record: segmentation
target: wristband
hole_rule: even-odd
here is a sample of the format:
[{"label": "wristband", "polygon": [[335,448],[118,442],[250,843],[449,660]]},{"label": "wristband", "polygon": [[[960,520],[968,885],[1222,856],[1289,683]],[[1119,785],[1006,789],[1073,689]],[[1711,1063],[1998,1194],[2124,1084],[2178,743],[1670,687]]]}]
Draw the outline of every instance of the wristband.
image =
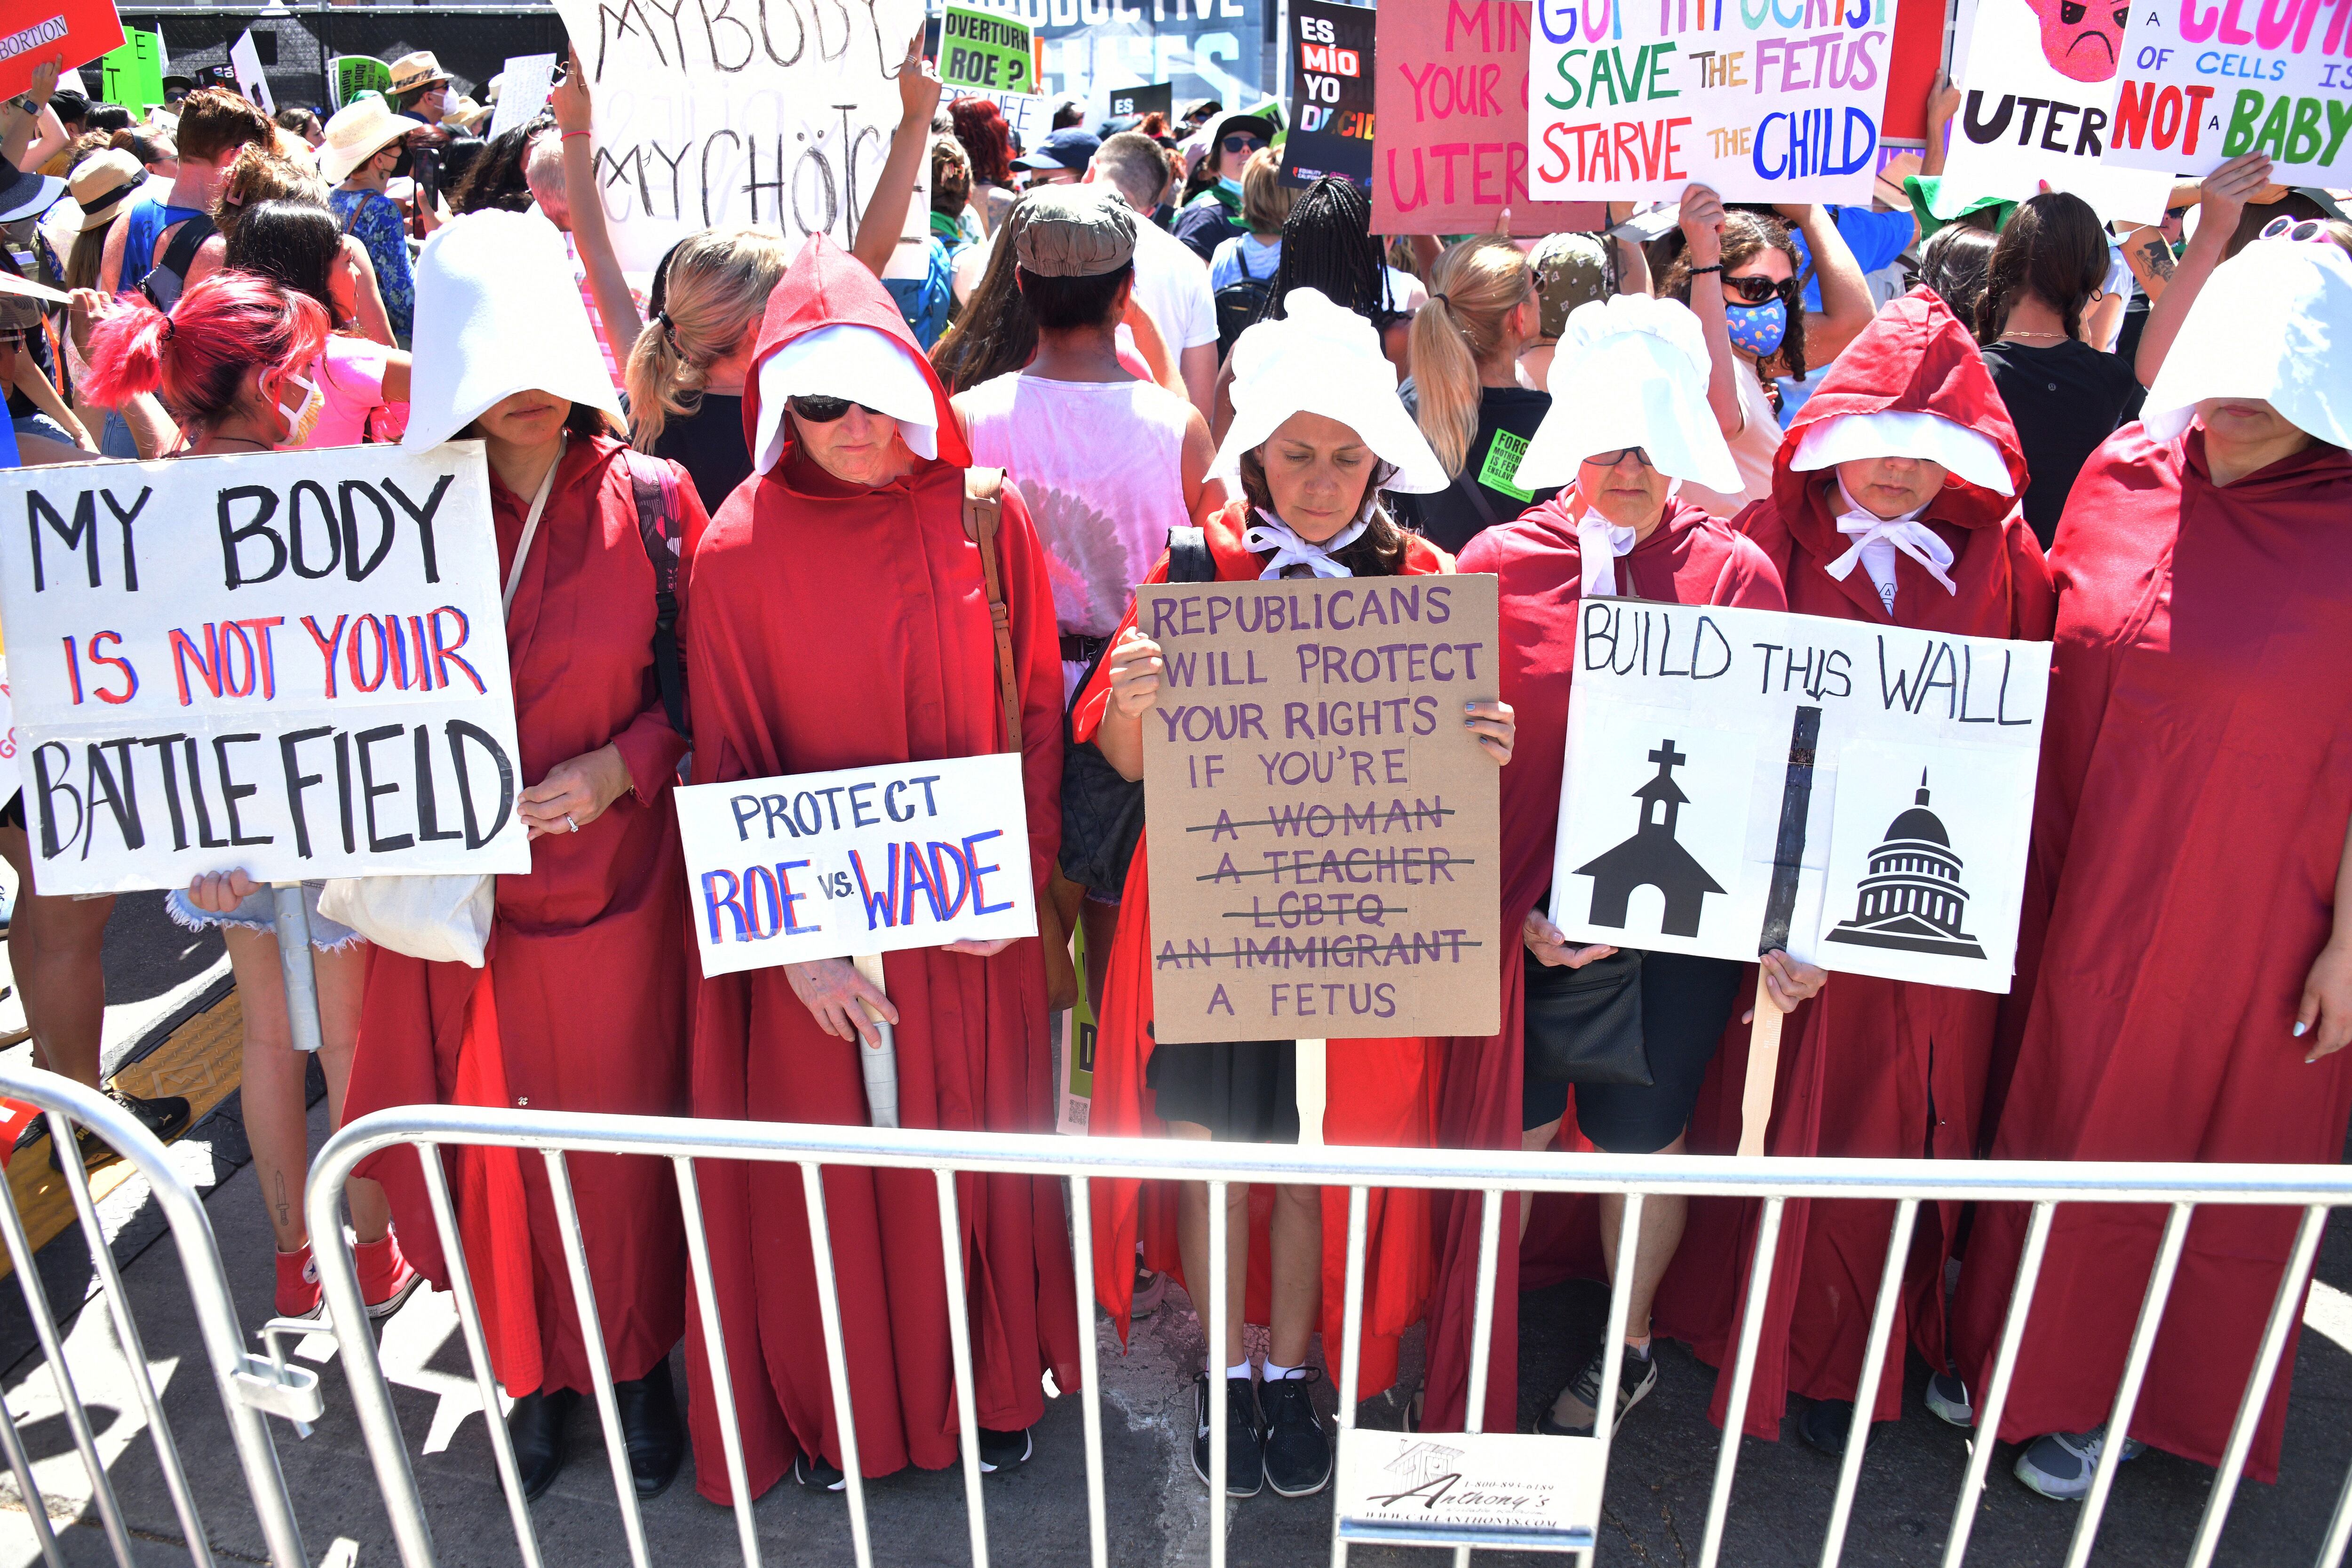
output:
[{"label": "wristband", "polygon": [[573,137],[582,137],[591,135],[591,132],[586,130],[576,130],[562,132],[562,139],[568,140]]},{"label": "wristband", "polygon": [[1709,273],[1720,273],[1724,271],[1724,266],[1720,263],[1706,266],[1695,266],[1688,268],[1687,272],[1692,275],[1696,275]]}]

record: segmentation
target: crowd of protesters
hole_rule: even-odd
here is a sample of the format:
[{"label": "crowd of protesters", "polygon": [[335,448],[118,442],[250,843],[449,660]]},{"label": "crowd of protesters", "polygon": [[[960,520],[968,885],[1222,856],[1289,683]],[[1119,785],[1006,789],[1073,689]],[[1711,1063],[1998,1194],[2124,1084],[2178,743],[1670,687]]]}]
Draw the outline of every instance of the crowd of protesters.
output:
[{"label": "crowd of protesters", "polygon": [[[2256,152],[2177,192],[2162,224],[2107,224],[2079,196],[1955,192],[1938,156],[1871,207],[1745,206],[1691,184],[1664,233],[1375,237],[1361,190],[1281,175],[1279,116],[1209,103],[1090,128],[1075,110],[1026,149],[989,100],[950,102],[914,47],[898,68],[901,120],[848,249],[745,226],[681,239],[641,291],[620,267],[593,184],[593,102],[574,70],[543,112],[496,140],[428,53],[324,120],[203,88],[144,121],[58,90],[54,66],[0,113],[0,271],[70,292],[69,309],[0,289],[0,371],[23,463],[478,439],[488,458],[534,868],[499,880],[487,969],[376,951],[310,903],[332,1115],[425,1101],[841,1123],[867,1116],[856,1043],[894,1025],[902,1126],[1015,1133],[1054,1127],[1050,1017],[1084,994],[1097,1017],[1093,1131],[1276,1143],[1300,1137],[1294,1042],[1156,1043],[1144,835],[1103,833],[1101,803],[1136,779],[1163,663],[1134,614],[1137,583],[1488,573],[1499,581],[1502,696],[1458,717],[1501,773],[1502,1029],[1491,1037],[1335,1041],[1324,1141],[1396,1147],[1728,1153],[1738,1142],[1753,998],[1789,1016],[1767,1149],[1777,1156],[2336,1162],[2352,1113],[2352,232],[2327,193],[2279,187]],[[1548,919],[1578,601],[1594,595],[1752,607],[2055,646],[2016,979],[2007,996],[1843,974],[1770,952],[1756,965],[1575,942]],[[2077,1500],[2112,1442],[2218,1465],[2295,1228],[2284,1210],[2200,1215],[2128,1435],[2105,1431],[2162,1215],[2067,1210],[2043,1237],[2015,1205],[1927,1205],[1903,1271],[1895,1331],[1927,1366],[1928,1411],[1971,1426],[2023,1255],[2042,1259],[2000,1432],[2026,1487]],[[889,953],[878,985],[845,959],[701,978],[685,961],[686,889],[671,786],[1002,752],[1020,753],[1041,937]],[[686,1233],[666,1165],[593,1155],[570,1166],[635,1487],[731,1497],[710,1379],[727,1369],[749,1486],[845,1484],[799,1173],[706,1160],[699,1190],[725,1361],[686,1306]],[[1370,1205],[1360,1399],[1395,1384],[1403,1331],[1426,1325],[1425,1429],[1518,1427],[1517,1288],[1580,1269],[1630,1279],[1616,1386],[1601,1345],[1534,1419],[1542,1433],[1583,1434],[1656,1386],[1658,1334],[1727,1365],[1759,1216],[1730,1199],[1522,1200],[1500,1260],[1486,1386],[1471,1387],[1481,1199],[1397,1189]],[[1097,1181],[1094,1258],[1074,1258],[1058,1183],[972,1174],[960,1187],[980,1455],[992,1471],[1026,1463],[1045,1387],[1078,1385],[1077,1268],[1118,1329],[1210,1268],[1207,1188]],[[1229,1333],[1200,1369],[1193,1464],[1228,1495],[1312,1495],[1330,1483],[1333,1426],[1311,1391],[1339,1340],[1346,1193],[1229,1186]],[[824,1173],[860,1466],[870,1474],[956,1463],[960,1424],[930,1172]],[[591,1373],[544,1167],[478,1148],[443,1155],[527,1494],[553,1481]],[[1748,1431],[1843,1453],[1855,1421],[1900,1417],[1905,1366],[1859,1386],[1892,1204],[1790,1203],[1765,1301]],[[301,1209],[305,1107],[265,889],[232,869],[171,896],[175,919],[225,933],[244,1008],[246,1120],[278,1247],[278,1310],[320,1310]],[[21,797],[0,814],[0,847],[17,875],[11,954],[40,1062],[96,1085],[109,899],[44,897],[32,879]],[[413,1152],[375,1157],[350,1199],[370,1314],[451,1271]],[[1570,982],[1638,993],[1649,1083],[1570,1082],[1553,1032]],[[2254,1431],[2250,1471],[2277,1474],[2285,1376]],[[186,1129],[188,1102],[114,1093],[162,1138]],[[1211,1379],[1227,1378],[1227,1473],[1209,1476]],[[673,573],[643,546],[649,504],[680,545]]]}]

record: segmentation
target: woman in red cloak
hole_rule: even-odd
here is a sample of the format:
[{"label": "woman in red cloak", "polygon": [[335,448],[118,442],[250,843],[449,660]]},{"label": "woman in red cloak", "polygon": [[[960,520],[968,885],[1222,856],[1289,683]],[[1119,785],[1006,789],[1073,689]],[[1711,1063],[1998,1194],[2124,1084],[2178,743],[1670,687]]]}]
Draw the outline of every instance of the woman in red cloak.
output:
[{"label": "woman in red cloak", "polygon": [[[603,422],[616,402],[560,244],[548,226],[523,216],[490,211],[436,232],[418,261],[416,365],[408,445],[478,436],[488,449],[523,779],[517,809],[532,835],[531,874],[500,877],[486,968],[422,961],[376,947],[366,986],[347,1113],[433,1102],[616,1114],[681,1114],[686,1107],[683,862],[669,790],[686,745],[665,717],[652,649],[656,614],[655,576],[640,537],[632,471],[656,478],[689,521],[700,519],[691,483],[674,463],[635,458]],[[543,1490],[565,1462],[565,1423],[592,1382],[543,1163],[509,1150],[450,1150],[443,1156],[499,1381],[516,1400],[508,1419],[527,1497]],[[667,1365],[682,1331],[685,1245],[672,1175],[660,1160],[576,1153],[567,1163],[636,1489],[650,1498],[674,1479],[686,1447]],[[404,1148],[375,1156],[362,1169],[383,1183],[418,1269],[445,1286],[448,1275],[415,1153]]]},{"label": "woman in red cloak", "polygon": [[[2031,1003],[1992,1155],[2038,1160],[2338,1162],[2352,1103],[2352,668],[2343,640],[2352,618],[2352,435],[2342,397],[2344,355],[2352,343],[2352,263],[2325,240],[2259,240],[2212,273],[2151,388],[2145,423],[2112,437],[2078,477],[2051,552],[2060,606],[2017,993]],[[2031,1443],[2016,1469],[2030,1488],[2063,1499],[2087,1491],[2165,1221],[2161,1208],[2074,1204],[2056,1210],[1998,1437]],[[2293,1246],[2294,1210],[2201,1210],[2191,1223],[2128,1436],[2210,1466],[2219,1463]],[[1969,1241],[1951,1331],[1960,1372],[1972,1389],[1989,1377],[2030,1218],[2020,1205],[1985,1205]],[[2253,1435],[2250,1472],[2274,1479],[2303,1305],[2298,1292],[2282,1363]]]},{"label": "woman in red cloak", "polygon": [[[2027,482],[2022,451],[1996,389],[1968,332],[1932,291],[1923,289],[1890,304],[1843,354],[1792,423],[1776,460],[1772,494],[1737,521],[1778,566],[1792,612],[1958,635],[2045,641],[2056,608],[2047,566],[2016,500]],[[1767,1151],[1774,1155],[1974,1158],[2000,995],[1843,973],[1790,1019]],[[1799,1432],[1830,1453],[1843,1452],[1895,1205],[1794,1200],[1786,1205],[1745,1430],[1777,1438],[1788,1391],[1812,1400]],[[1659,1328],[1720,1366],[1736,1338],[1759,1205],[1704,1197],[1695,1202],[1684,1247],[1660,1292]],[[1959,1205],[1928,1205],[1908,1259],[1893,1344],[1913,1343],[1934,1370],[1945,1369],[1944,1262],[1952,1253]],[[1730,1153],[1738,1149],[1747,1029],[1736,1025],[1703,1089],[1690,1140],[1696,1152]],[[1898,1347],[1874,1398],[1874,1419],[1897,1418],[1904,1370]],[[1731,1379],[1719,1378],[1714,1415],[1722,1420]]]},{"label": "woman in red cloak", "polygon": [[[831,240],[813,236],[770,297],[743,410],[755,470],[688,547],[682,626],[699,777],[715,782],[991,753],[1007,746],[981,552],[961,523],[969,453],[940,385],[883,285]],[[1042,945],[1037,939],[896,952],[884,957],[885,997],[840,959],[702,980],[693,1035],[693,1108],[701,1116],[863,1125],[869,1117],[856,1044],[869,1002],[895,1023],[900,1125],[957,1131],[1051,1131],[1053,1107]],[[824,1179],[862,1474],[946,1468],[961,1454],[935,1186],[930,1173],[832,1166]],[[699,1178],[750,1485],[757,1496],[792,1468],[804,1484],[841,1487],[841,1456],[800,1173],[788,1164],[709,1163]],[[1076,1290],[1058,1181],[971,1173],[958,1184],[982,1456],[991,1469],[1025,1461],[1048,1370],[1062,1391],[1078,1388]],[[1032,876],[1040,898],[1058,845],[1062,673],[1045,557],[1018,495],[1005,489],[997,537],[1020,694]],[[689,1338],[698,1490],[716,1502],[731,1500],[698,1322]]]},{"label": "woman in red cloak", "polygon": [[[1447,574],[1451,557],[1398,526],[1379,503],[1382,489],[1431,492],[1447,477],[1392,392],[1375,330],[1311,289],[1287,294],[1284,316],[1250,328],[1232,355],[1234,419],[1213,471],[1235,477],[1241,496],[1203,525],[1217,581]],[[1250,1497],[1269,1482],[1282,1496],[1312,1496],[1329,1483],[1332,1446],[1308,1395],[1310,1341],[1320,1328],[1328,1363],[1342,1342],[1347,1194],[1343,1188],[1228,1186],[1230,1267],[1226,1342],[1227,1495]],[[1139,838],[1121,901],[1097,1045],[1090,1133],[1284,1143],[1299,1137],[1293,1042],[1154,1043],[1148,840]],[[1100,1180],[1094,1184],[1097,1295],[1126,1333],[1139,1216],[1148,1267],[1173,1271],[1201,1306],[1209,1276],[1207,1187]],[[1331,1071],[1322,1134],[1327,1142],[1426,1147],[1431,1129],[1430,1041],[1416,1038],[1328,1040]],[[1427,1199],[1413,1190],[1376,1190],[1369,1195],[1364,1352],[1353,1399],[1394,1384],[1398,1334],[1418,1318],[1429,1279]],[[1131,603],[1107,657],[1076,702],[1071,727],[1130,780],[1143,776],[1142,717],[1157,702],[1160,647],[1139,630]],[[1471,703],[1464,721],[1499,763],[1508,761],[1513,724],[1507,706]],[[1208,1481],[1210,1366],[1196,1382],[1195,1471]],[[1266,1322],[1271,1334],[1262,1388],[1253,1386],[1244,1321]],[[1170,580],[1166,554],[1147,582]]]},{"label": "woman in red cloak", "polygon": [[[1706,343],[1686,306],[1639,296],[1581,306],[1570,317],[1549,378],[1553,403],[1518,468],[1522,487],[1573,481],[1556,500],[1478,536],[1464,552],[1462,569],[1498,574],[1503,638],[1500,691],[1520,718],[1518,760],[1501,778],[1503,930],[1525,933],[1525,942],[1507,942],[1502,968],[1502,1028],[1494,1037],[1453,1039],[1444,1058],[1438,1130],[1441,1147],[1503,1149],[1604,1145],[1623,1152],[1675,1152],[1707,1058],[1738,1002],[1739,965],[1675,955],[1664,993],[1643,986],[1644,1011],[1673,1014],[1675,1037],[1706,1039],[1665,1069],[1650,1028],[1655,1089],[1522,1083],[1528,953],[1551,968],[1575,968],[1613,955],[1613,947],[1566,945],[1538,903],[1551,881],[1579,599],[1588,594],[1773,609],[1785,607],[1777,573],[1758,546],[1670,493],[1670,475],[1736,490],[1737,473],[1706,400]],[[1479,1197],[1473,1194],[1437,1194],[1439,1278],[1429,1309],[1426,1428],[1458,1431],[1465,1422],[1477,1278]],[[1648,1299],[1681,1230],[1681,1205],[1654,1197],[1644,1205],[1618,1406],[1621,1415],[1653,1387],[1655,1364],[1648,1359]],[[1500,1249],[1483,1430],[1518,1430],[1517,1348],[1521,1247]],[[1597,1351],[1584,1374],[1561,1393],[1545,1419],[1547,1431],[1590,1427],[1600,1393],[1602,1359]],[[1819,973],[1775,960],[1773,996],[1786,1005],[1818,984]],[[1619,1205],[1603,1203],[1604,1262],[1613,1268]]]}]

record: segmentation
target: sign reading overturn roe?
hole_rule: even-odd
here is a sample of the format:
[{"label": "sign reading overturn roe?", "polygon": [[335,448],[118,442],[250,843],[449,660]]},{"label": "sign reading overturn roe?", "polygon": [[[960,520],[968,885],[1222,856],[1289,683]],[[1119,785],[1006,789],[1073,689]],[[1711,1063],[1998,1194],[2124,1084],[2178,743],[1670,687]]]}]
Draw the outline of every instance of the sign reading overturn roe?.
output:
[{"label": "sign reading overturn roe?", "polygon": [[1465,726],[1465,704],[1497,697],[1496,580],[1490,576],[1450,575],[1146,585],[1137,590],[1138,625],[1161,646],[1166,668],[1158,704],[1144,719],[1156,1038],[1164,1042],[1491,1034],[1498,1026],[1498,768]]}]

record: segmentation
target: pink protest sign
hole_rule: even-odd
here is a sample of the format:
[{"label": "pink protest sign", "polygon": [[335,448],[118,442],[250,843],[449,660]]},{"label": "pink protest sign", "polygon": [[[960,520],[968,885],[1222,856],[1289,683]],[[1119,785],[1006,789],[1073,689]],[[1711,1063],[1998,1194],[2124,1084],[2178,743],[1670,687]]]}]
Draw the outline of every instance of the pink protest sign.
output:
[{"label": "pink protest sign", "polygon": [[1532,21],[1531,0],[1387,0],[1378,10],[1376,127],[1372,192],[1374,231],[1384,234],[1455,234],[1493,230],[1501,208],[1511,208],[1510,232],[1520,237],[1604,226],[1601,203],[1536,201],[1528,191],[1528,66]]}]

